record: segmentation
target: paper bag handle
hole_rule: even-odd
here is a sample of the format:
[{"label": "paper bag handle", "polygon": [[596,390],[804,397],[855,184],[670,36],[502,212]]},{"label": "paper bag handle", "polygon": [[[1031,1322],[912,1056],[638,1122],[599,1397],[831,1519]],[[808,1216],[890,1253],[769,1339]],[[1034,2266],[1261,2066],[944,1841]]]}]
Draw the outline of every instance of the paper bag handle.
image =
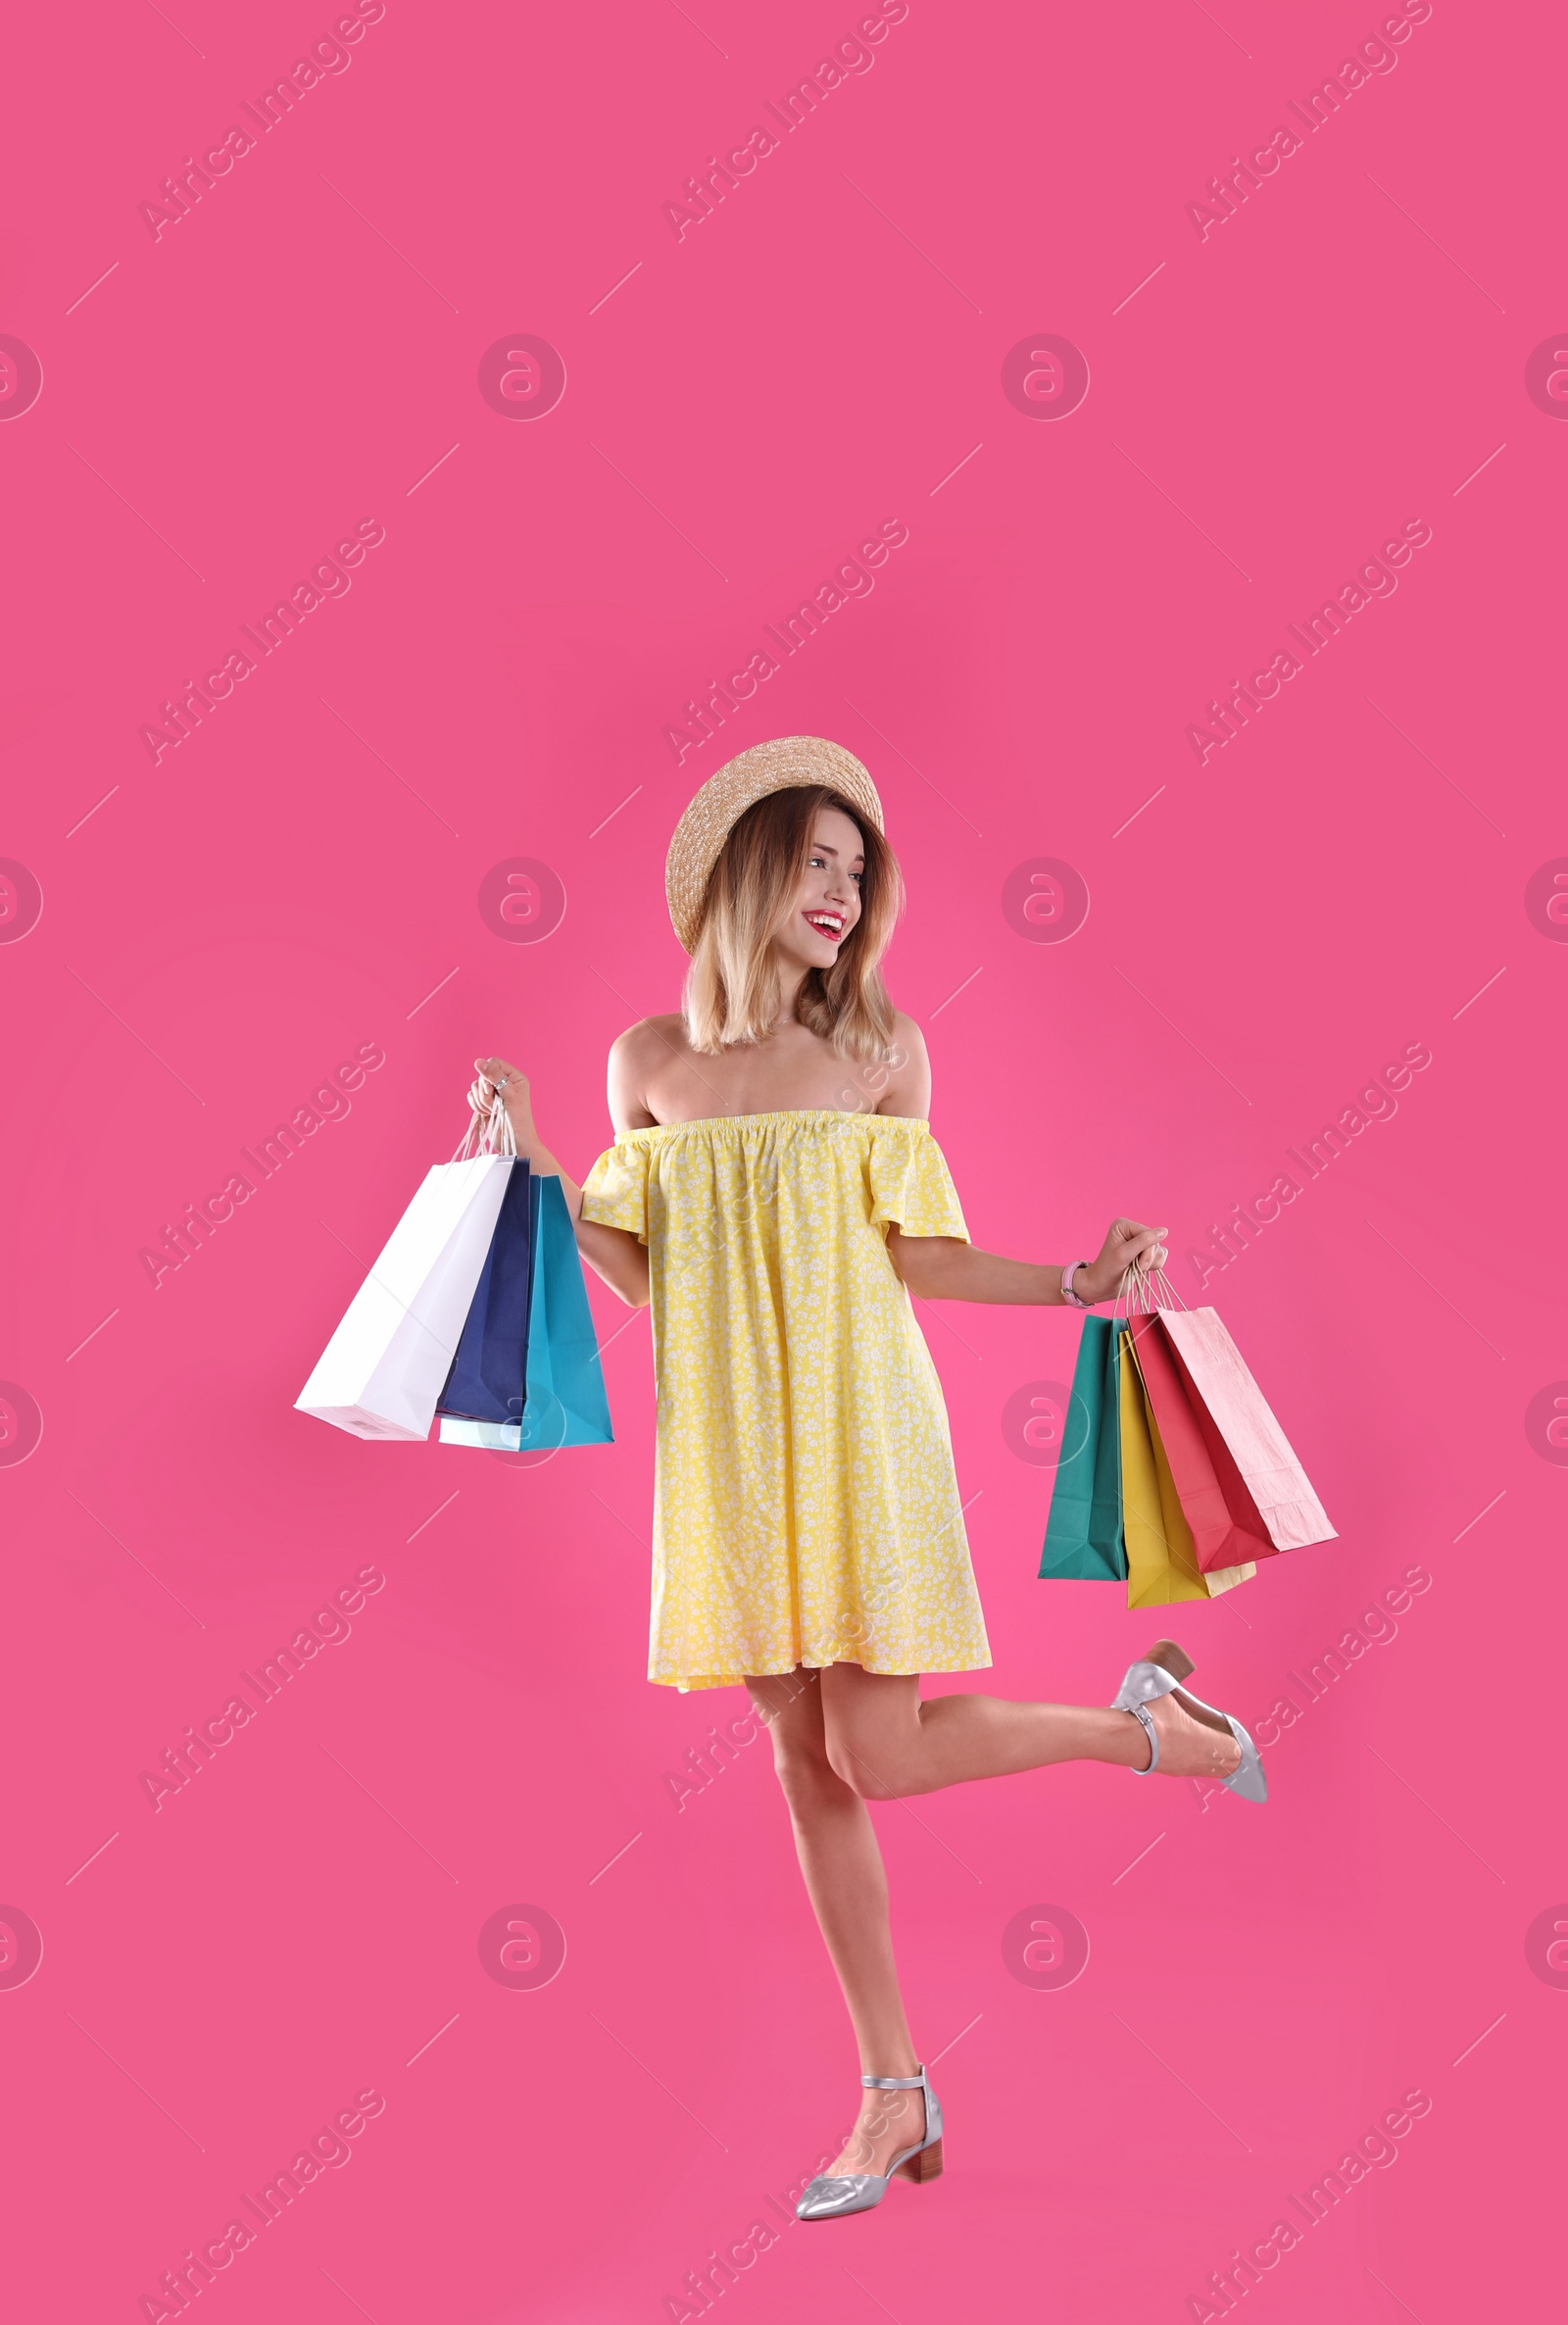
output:
[{"label": "paper bag handle", "polygon": [[1124,1271],[1116,1296],[1113,1313],[1119,1316],[1126,1302],[1126,1312],[1152,1313],[1166,1308],[1186,1309],[1187,1305],[1166,1274],[1163,1266],[1150,1270],[1130,1264]]},{"label": "paper bag handle", "polygon": [[499,1092],[493,1098],[488,1116],[476,1109],[471,1110],[468,1125],[451,1161],[465,1161],[484,1155],[500,1154],[512,1157],[517,1156],[514,1129]]}]

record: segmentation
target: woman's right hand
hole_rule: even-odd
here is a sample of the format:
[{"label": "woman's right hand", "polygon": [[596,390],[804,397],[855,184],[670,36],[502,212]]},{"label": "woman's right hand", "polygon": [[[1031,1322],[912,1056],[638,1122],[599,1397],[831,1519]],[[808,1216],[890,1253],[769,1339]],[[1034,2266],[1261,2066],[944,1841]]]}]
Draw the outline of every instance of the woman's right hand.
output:
[{"label": "woman's right hand", "polygon": [[519,1152],[525,1152],[535,1137],[528,1078],[505,1060],[495,1057],[482,1057],[475,1060],[476,1078],[468,1093],[468,1106],[482,1116],[488,1117],[496,1094],[500,1093]]}]

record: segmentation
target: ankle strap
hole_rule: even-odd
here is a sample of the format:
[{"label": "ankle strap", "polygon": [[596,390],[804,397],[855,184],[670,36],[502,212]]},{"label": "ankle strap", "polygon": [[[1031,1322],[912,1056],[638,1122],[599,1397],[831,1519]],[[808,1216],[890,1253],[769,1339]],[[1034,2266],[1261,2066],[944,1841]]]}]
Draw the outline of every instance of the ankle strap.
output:
[{"label": "ankle strap", "polygon": [[914,2089],[924,2088],[925,2076],[923,2067],[912,2077],[895,2078],[861,2074],[860,2080],[863,2087],[890,2090]]},{"label": "ankle strap", "polygon": [[1146,1768],[1131,1770],[1137,1774],[1146,1776],[1153,1773],[1158,1766],[1159,1756],[1159,1739],[1150,1712],[1144,1703],[1134,1703],[1126,1707],[1145,1729],[1150,1741],[1152,1752],[1151,1761]]}]

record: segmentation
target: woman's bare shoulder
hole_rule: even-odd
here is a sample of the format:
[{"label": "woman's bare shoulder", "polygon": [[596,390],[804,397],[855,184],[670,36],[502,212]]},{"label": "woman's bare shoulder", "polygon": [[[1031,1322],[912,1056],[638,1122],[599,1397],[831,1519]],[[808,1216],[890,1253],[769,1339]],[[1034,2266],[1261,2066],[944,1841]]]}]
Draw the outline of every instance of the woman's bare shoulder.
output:
[{"label": "woman's bare shoulder", "polygon": [[617,1130],[650,1126],[660,1118],[649,1103],[649,1092],[657,1074],[674,1059],[690,1054],[683,1019],[679,1012],[641,1019],[621,1033],[611,1047],[608,1065],[608,1093],[612,1117]]},{"label": "woman's bare shoulder", "polygon": [[880,1113],[923,1119],[929,1116],[931,1094],[931,1069],[924,1036],[916,1022],[903,1012],[895,1012],[893,1032],[888,1054],[889,1077],[876,1109]]},{"label": "woman's bare shoulder", "polygon": [[914,1019],[902,1011],[894,1011],[894,1027],[891,1046],[895,1053],[902,1053],[908,1062],[928,1067],[928,1055],[924,1035]]},{"label": "woman's bare shoulder", "polygon": [[612,1063],[618,1058],[629,1062],[669,1056],[671,1050],[683,1055],[688,1049],[683,1015],[679,1012],[646,1017],[627,1028],[617,1037],[611,1050]]}]

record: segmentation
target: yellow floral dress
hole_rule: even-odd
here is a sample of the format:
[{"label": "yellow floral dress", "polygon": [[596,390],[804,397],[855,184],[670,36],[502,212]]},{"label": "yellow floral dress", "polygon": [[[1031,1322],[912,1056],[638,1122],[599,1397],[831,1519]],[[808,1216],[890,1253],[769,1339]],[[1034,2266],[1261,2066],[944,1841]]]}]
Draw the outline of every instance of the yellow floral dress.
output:
[{"label": "yellow floral dress", "polygon": [[959,1507],[945,1406],[929,1352],[885,1248],[890,1221],[906,1234],[968,1238],[948,1166],[925,1121],[829,1111],[801,1111],[710,1118],[629,1131],[596,1162],[585,1186],[582,1218],[636,1233],[648,1247],[659,1416],[649,1679],[687,1690],[844,1660],[880,1674],[962,1670],[991,1664]]}]

